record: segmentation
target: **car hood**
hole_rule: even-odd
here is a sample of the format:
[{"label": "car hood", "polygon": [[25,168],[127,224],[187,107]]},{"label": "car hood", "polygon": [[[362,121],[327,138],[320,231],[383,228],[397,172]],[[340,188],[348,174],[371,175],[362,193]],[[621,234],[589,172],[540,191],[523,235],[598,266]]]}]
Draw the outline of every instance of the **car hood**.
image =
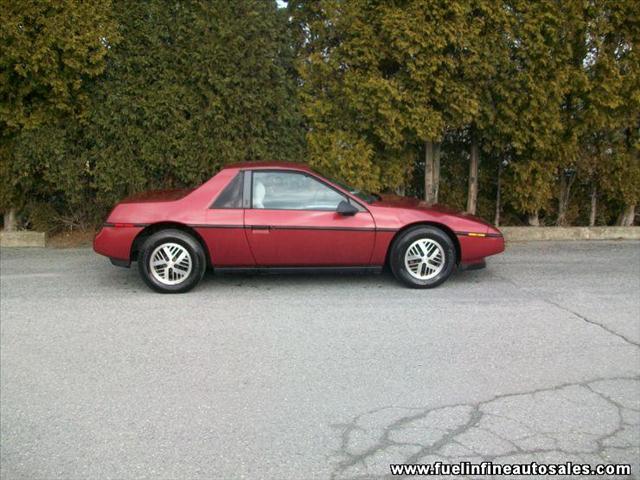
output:
[{"label": "car hood", "polygon": [[421,210],[445,214],[452,215],[476,222],[489,227],[494,227],[483,219],[462,211],[456,210],[443,204],[430,204],[422,200],[411,197],[406,197],[388,194],[381,194],[381,200],[376,201],[373,205],[379,207],[402,208],[416,210]]},{"label": "car hood", "polygon": [[412,208],[427,209],[447,213],[459,213],[459,212],[451,208],[441,204],[429,204],[422,200],[417,199],[413,197],[405,197],[397,195],[387,194],[380,195],[381,199],[375,202],[376,206],[403,208]]},{"label": "car hood", "polygon": [[131,196],[121,201],[120,203],[141,203],[164,202],[174,201],[183,198],[195,189],[173,189],[171,190],[155,190],[138,193]]}]

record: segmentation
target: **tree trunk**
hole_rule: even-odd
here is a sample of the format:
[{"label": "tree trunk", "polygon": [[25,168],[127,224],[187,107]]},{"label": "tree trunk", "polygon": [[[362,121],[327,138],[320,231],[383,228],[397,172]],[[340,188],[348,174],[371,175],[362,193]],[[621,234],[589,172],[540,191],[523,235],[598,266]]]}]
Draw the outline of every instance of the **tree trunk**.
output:
[{"label": "tree trunk", "polygon": [[496,194],[496,202],[495,213],[494,224],[497,228],[500,226],[501,206],[501,182],[502,162],[500,161],[498,165],[497,185]]},{"label": "tree trunk", "polygon": [[470,158],[468,184],[467,213],[475,214],[477,207],[478,183],[478,178],[479,160],[480,162],[478,144],[476,136],[472,133],[471,143]]},{"label": "tree trunk", "polygon": [[441,148],[441,143],[434,143],[434,156],[433,179],[433,203],[438,203],[439,191],[440,170]]},{"label": "tree trunk", "polygon": [[559,226],[563,226],[567,224],[566,216],[569,204],[571,189],[575,176],[572,175],[568,176],[565,172],[561,172],[560,185],[560,193],[558,201],[558,215],[556,224]]},{"label": "tree trunk", "polygon": [[4,213],[4,230],[7,232],[15,231],[16,229],[16,220],[15,209],[12,208],[10,209]]},{"label": "tree trunk", "polygon": [[424,189],[425,201],[428,203],[434,203],[433,195],[434,193],[434,153],[433,142],[429,141],[425,141],[425,178]]},{"label": "tree trunk", "polygon": [[589,222],[589,226],[595,226],[597,210],[597,188],[595,183],[593,183],[591,193],[591,205]]},{"label": "tree trunk", "polygon": [[537,209],[535,212],[528,215],[528,222],[530,226],[540,226],[539,219],[539,212]]},{"label": "tree trunk", "polygon": [[623,226],[632,226],[634,222],[635,216],[635,211],[636,205],[627,205],[622,212],[619,217],[618,221],[618,225]]}]

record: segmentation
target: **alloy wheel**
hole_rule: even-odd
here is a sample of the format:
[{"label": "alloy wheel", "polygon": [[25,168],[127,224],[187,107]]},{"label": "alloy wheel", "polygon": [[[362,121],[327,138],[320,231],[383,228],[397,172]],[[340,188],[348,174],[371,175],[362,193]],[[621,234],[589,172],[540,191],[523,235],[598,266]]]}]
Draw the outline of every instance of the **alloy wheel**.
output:
[{"label": "alloy wheel", "polygon": [[182,283],[191,273],[193,264],[191,256],[188,250],[180,244],[174,243],[163,243],[154,249],[150,257],[149,264],[151,274],[157,281],[165,285],[176,285]]},{"label": "alloy wheel", "polygon": [[419,280],[428,280],[433,278],[439,274],[443,269],[445,265],[445,252],[441,245],[436,241],[432,239],[423,239],[415,240],[405,251],[404,261],[407,272],[413,277]]}]

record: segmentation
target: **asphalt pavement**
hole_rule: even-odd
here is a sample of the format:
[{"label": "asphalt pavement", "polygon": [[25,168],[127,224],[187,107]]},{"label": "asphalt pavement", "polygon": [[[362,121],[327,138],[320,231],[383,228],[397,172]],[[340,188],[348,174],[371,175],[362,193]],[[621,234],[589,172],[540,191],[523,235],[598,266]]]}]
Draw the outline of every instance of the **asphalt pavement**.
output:
[{"label": "asphalt pavement", "polygon": [[2,479],[233,479],[382,478],[389,475],[389,463],[447,461],[632,463],[634,477],[640,479],[640,242],[526,242],[510,245],[505,253],[489,260],[487,269],[457,273],[443,286],[428,291],[405,289],[389,275],[207,275],[194,291],[179,296],[152,293],[133,270],[117,268],[88,249],[4,249],[0,251],[0,469]]}]

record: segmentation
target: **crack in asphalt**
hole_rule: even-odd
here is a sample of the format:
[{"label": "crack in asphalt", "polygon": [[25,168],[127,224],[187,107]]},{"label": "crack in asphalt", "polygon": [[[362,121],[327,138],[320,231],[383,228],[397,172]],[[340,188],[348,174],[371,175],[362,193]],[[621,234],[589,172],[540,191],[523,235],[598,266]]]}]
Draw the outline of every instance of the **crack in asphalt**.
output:
[{"label": "crack in asphalt", "polygon": [[599,327],[609,333],[618,337],[631,345],[635,346],[640,348],[640,343],[635,341],[624,335],[614,330],[603,324],[590,319],[579,313],[555,302],[551,300],[545,298],[541,298],[543,301],[571,314],[584,321],[595,326]]},{"label": "crack in asphalt", "polygon": [[[333,480],[351,480],[389,478],[388,463],[427,463],[439,460],[450,463],[464,461],[478,462],[515,461],[524,463],[523,457],[533,457],[563,455],[563,461],[571,460],[592,463],[595,457],[599,463],[611,463],[610,454],[619,450],[628,455],[624,458],[635,458],[636,451],[640,451],[640,439],[637,433],[631,441],[620,436],[629,426],[636,430],[640,427],[640,376],[622,376],[606,378],[596,378],[580,382],[569,382],[550,387],[497,395],[489,399],[473,403],[457,403],[429,408],[413,408],[397,406],[387,406],[368,411],[353,418],[350,422],[331,425],[340,431],[340,446],[333,454],[334,468],[331,476]],[[600,424],[591,423],[578,416],[575,424],[567,424],[566,417],[551,428],[542,424],[550,422],[543,414],[541,422],[531,416],[538,410],[577,409],[579,405],[588,409],[589,413],[609,420],[604,431]],[[614,384],[622,386],[629,381],[634,393],[624,400],[614,398],[606,389]],[[500,432],[499,426],[506,421],[517,425],[526,433],[518,434],[518,429],[508,428],[506,432]],[[379,417],[388,414],[392,417],[381,426],[370,426]],[[625,419],[625,414],[635,413],[633,420]],[[500,408],[507,409],[508,413],[491,411]],[[402,438],[407,436],[419,436],[420,440]],[[361,447],[363,434],[368,445]],[[539,439],[546,439],[548,444],[540,444]],[[572,447],[567,447],[563,442],[569,442]],[[376,471],[375,462],[382,471]],[[600,427],[601,431],[588,430]],[[496,446],[495,438],[502,443]],[[442,420],[447,424],[443,429]]]},{"label": "crack in asphalt", "polygon": [[[390,406],[378,408],[357,416],[350,423],[332,426],[341,430],[341,447],[335,452],[332,479],[358,480],[384,478],[394,478],[390,474],[373,471],[372,463],[386,455],[389,462],[381,466],[388,468],[389,463],[423,464],[429,458],[448,462],[473,461],[504,461],[518,457],[553,455],[560,455],[577,459],[587,463],[595,457],[601,463],[609,463],[611,452],[630,452],[625,458],[635,458],[640,452],[640,403],[638,394],[632,401],[638,406],[625,405],[595,387],[600,382],[633,382],[640,392],[640,376],[594,378],[585,382],[563,383],[552,387],[495,396],[487,400],[476,403],[461,403],[421,409]],[[572,388],[582,388],[583,394],[590,393],[615,410],[615,418],[606,432],[599,435],[577,429],[566,431],[539,431],[532,425],[511,416],[486,411],[487,407],[506,399],[516,399],[543,394],[555,394],[578,409],[583,405],[561,394]],[[408,426],[427,419],[433,412],[442,412],[457,408],[466,408],[465,420],[442,432],[436,440],[426,443],[394,441],[393,435]],[[412,413],[397,419],[382,428],[382,433],[363,451],[352,445],[353,435],[368,432],[367,428],[360,424],[368,417],[390,409],[404,410]],[[630,346],[640,347],[640,343],[600,322],[591,319],[561,304],[532,292],[508,277],[495,274],[499,278],[505,281],[532,298],[553,306],[620,339]],[[484,452],[464,441],[464,435],[474,432],[483,432],[503,442],[509,449],[502,451]],[[528,430],[532,434],[513,438],[499,433],[487,419],[502,418]],[[584,436],[593,448],[567,448],[558,437],[566,434],[576,434]],[[635,429],[634,441],[621,445],[614,442],[629,427]],[[540,441],[541,438],[550,443],[549,447],[526,448],[522,443]],[[457,446],[470,453],[446,454],[447,448]],[[625,421],[625,412],[636,412],[636,422]],[[404,449],[406,453],[389,458],[390,450]],[[433,428],[427,426],[422,429],[426,437],[433,433]],[[628,478],[637,478],[637,471]],[[481,425],[485,420],[489,425]]]},{"label": "crack in asphalt", "polygon": [[540,295],[536,294],[535,295],[528,289],[520,285],[512,279],[503,275],[494,274],[495,276],[509,283],[518,289],[522,291],[531,297],[537,299],[571,314],[581,320],[592,325],[596,326],[609,333],[617,337],[631,345],[640,348],[640,343],[622,334],[599,322],[592,320],[581,314],[571,309]]}]

